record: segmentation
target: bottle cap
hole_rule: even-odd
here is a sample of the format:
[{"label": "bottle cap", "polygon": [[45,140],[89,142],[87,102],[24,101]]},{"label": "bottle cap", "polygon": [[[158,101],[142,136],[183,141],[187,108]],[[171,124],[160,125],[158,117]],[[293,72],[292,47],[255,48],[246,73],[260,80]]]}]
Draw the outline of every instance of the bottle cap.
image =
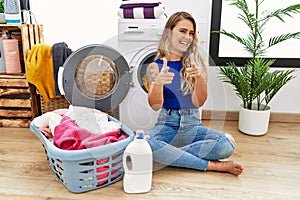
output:
[{"label": "bottle cap", "polygon": [[144,131],[142,130],[136,130],[136,133],[137,137],[135,138],[140,139],[144,139]]}]

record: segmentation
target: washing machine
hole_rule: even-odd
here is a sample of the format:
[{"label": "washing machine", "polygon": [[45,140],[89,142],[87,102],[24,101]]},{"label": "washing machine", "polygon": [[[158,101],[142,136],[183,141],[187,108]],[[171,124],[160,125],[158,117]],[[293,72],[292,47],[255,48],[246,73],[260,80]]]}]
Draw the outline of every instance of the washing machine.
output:
[{"label": "washing machine", "polygon": [[[153,61],[156,54],[158,43],[163,31],[167,19],[119,19],[118,26],[118,35],[109,39],[101,44],[94,44],[85,46],[72,53],[65,62],[59,71],[59,85],[61,93],[74,105],[78,105],[97,109],[106,112],[114,109],[114,116],[121,122],[129,128],[134,131],[138,129],[148,129],[153,127],[157,120],[159,112],[152,110],[148,103],[148,98],[146,78],[146,67]],[[202,25],[204,25],[203,21],[200,21]]]}]

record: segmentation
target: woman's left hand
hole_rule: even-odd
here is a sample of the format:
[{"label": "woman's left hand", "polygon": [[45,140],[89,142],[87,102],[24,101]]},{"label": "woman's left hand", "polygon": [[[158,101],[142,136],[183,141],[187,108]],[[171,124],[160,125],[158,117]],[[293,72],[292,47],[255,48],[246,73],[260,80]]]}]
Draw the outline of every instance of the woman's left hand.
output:
[{"label": "woman's left hand", "polygon": [[201,76],[201,72],[199,67],[194,63],[193,63],[190,65],[192,66],[186,69],[186,72],[190,78],[191,77],[197,78]]},{"label": "woman's left hand", "polygon": [[187,76],[193,78],[193,77],[196,78],[201,76],[201,71],[199,67],[195,62],[194,55],[192,52],[190,56],[191,65],[190,67],[186,69]]}]

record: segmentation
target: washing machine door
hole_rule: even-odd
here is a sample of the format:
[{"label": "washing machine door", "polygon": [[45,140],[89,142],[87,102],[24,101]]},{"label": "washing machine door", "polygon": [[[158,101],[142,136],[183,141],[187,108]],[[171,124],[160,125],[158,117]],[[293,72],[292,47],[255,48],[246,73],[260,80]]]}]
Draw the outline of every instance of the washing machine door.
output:
[{"label": "washing machine door", "polygon": [[72,53],[65,62],[63,66],[62,84],[66,99],[73,105],[95,108],[104,112],[116,108],[125,97],[129,89],[131,81],[131,74],[129,73],[129,67],[124,57],[117,51],[109,46],[97,44],[98,45],[91,45],[85,46]]}]

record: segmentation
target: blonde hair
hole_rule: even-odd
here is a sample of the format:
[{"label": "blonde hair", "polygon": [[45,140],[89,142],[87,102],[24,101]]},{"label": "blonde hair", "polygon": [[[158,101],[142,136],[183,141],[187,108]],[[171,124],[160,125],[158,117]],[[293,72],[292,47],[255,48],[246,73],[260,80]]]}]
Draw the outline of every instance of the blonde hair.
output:
[{"label": "blonde hair", "polygon": [[[208,71],[206,62],[200,51],[198,35],[196,29],[196,23],[193,17],[189,13],[185,12],[177,12],[171,15],[165,25],[163,33],[158,45],[158,50],[156,55],[155,60],[164,57],[168,57],[169,52],[168,50],[170,46],[170,33],[174,28],[177,24],[179,22],[185,19],[189,20],[193,23],[195,35],[191,44],[188,48],[186,52],[182,55],[181,61],[183,66],[180,72],[181,78],[181,88],[184,94],[192,93],[194,89],[195,78],[189,78],[185,72],[187,68],[191,66],[191,62],[195,62],[196,65],[200,67],[202,77],[207,80]],[[191,61],[190,56],[193,52],[194,56],[194,61]]]}]

